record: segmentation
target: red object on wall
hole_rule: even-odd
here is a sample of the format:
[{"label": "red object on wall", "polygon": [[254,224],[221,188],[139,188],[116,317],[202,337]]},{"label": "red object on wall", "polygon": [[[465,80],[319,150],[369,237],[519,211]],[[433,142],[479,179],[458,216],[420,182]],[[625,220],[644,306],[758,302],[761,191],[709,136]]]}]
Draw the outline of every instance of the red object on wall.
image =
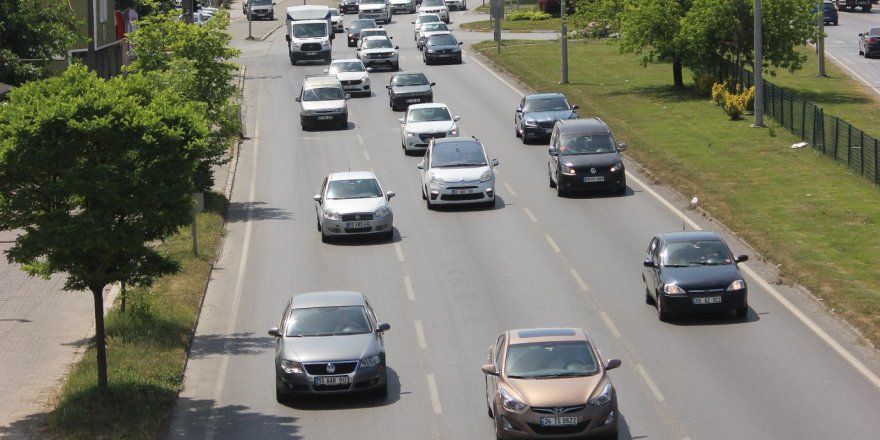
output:
[{"label": "red object on wall", "polygon": [[120,40],[124,38],[124,22],[122,14],[120,11],[115,11],[115,15],[116,35],[117,40]]}]

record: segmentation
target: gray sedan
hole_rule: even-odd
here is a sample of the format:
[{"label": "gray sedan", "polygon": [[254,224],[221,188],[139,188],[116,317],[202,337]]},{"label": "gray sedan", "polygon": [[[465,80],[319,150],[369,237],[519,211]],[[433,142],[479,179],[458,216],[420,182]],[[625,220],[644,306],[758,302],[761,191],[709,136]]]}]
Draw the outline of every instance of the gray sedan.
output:
[{"label": "gray sedan", "polygon": [[359,292],[343,291],[308,292],[293,296],[285,307],[279,326],[271,328],[267,333],[275,338],[275,358],[276,400],[280,403],[288,401],[294,396],[348,393],[362,391],[381,397],[387,396],[386,358],[383,340],[383,333],[390,329],[390,325],[377,320],[375,313],[364,295]]},{"label": "gray sedan", "polygon": [[372,172],[365,171],[332,173],[324,179],[319,193],[312,197],[316,203],[317,229],[321,234],[322,242],[327,243],[331,236],[359,234],[379,234],[384,238],[390,240],[393,236],[393,215],[388,201],[396,194],[392,191],[384,192],[377,178]]}]

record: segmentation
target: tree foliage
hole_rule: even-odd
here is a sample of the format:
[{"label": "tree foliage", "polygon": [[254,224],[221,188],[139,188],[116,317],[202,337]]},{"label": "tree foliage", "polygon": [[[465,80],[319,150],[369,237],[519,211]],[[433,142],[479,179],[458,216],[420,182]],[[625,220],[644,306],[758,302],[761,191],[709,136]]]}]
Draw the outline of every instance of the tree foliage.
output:
[{"label": "tree foliage", "polygon": [[167,85],[168,79],[161,75],[132,75],[104,80],[77,63],[60,76],[27,83],[9,93],[9,102],[0,108],[0,229],[22,231],[6,254],[10,262],[21,264],[30,274],[47,277],[55,273],[66,273],[65,290],[89,289],[95,298],[99,384],[106,387],[106,365],[101,304],[103,287],[119,282],[148,286],[155,277],[174,271],[177,263],[156,252],[149,244],[177,231],[192,220],[193,172],[209,153],[204,105],[184,99]]},{"label": "tree foliage", "polygon": [[48,66],[53,56],[63,55],[78,38],[77,31],[80,23],[71,10],[66,0],[0,0],[0,82],[15,85],[49,76]]}]

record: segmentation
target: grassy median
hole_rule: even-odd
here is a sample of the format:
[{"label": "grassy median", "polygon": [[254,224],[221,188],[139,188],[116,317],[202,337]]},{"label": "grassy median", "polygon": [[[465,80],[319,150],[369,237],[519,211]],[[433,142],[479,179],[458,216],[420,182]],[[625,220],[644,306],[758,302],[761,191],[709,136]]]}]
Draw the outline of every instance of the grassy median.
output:
[{"label": "grassy median", "polygon": [[94,348],[90,347],[71,371],[49,416],[47,429],[51,438],[76,439],[116,438],[123,439],[154,439],[163,438],[167,414],[174,403],[183,380],[185,360],[191,334],[198,317],[205,287],[223,232],[223,217],[228,203],[221,194],[209,193],[205,195],[205,211],[198,215],[198,234],[199,256],[193,256],[191,230],[187,226],[158,246],[160,250],[180,262],[180,272],[158,279],[150,289],[127,289],[125,314],[119,310],[119,299],[105,318],[109,388],[104,393],[97,388],[97,370]]},{"label": "grassy median", "polygon": [[[671,65],[660,63],[642,67],[637,56],[620,54],[615,42],[584,40],[569,43],[569,84],[560,86],[560,47],[557,42],[545,43],[506,41],[499,56],[492,41],[479,44],[474,48],[535,91],[560,91],[581,108],[580,115],[596,115],[608,122],[619,141],[628,143],[628,156],[638,162],[652,181],[673,187],[687,197],[698,195],[703,209],[737,233],[781,271],[782,282],[802,284],[824,301],[828,308],[855,326],[876,346],[880,346],[880,273],[872,264],[880,252],[880,192],[876,186],[809,148],[793,149],[789,147],[799,140],[768,118],[769,129],[749,128],[754,119],[732,120],[707,97],[698,95],[689,80],[686,90],[673,89]],[[829,78],[814,77],[816,61],[811,57],[804,70],[795,74],[781,73],[768,79],[825,107],[826,114],[835,114],[876,136],[877,97],[829,63]]]}]

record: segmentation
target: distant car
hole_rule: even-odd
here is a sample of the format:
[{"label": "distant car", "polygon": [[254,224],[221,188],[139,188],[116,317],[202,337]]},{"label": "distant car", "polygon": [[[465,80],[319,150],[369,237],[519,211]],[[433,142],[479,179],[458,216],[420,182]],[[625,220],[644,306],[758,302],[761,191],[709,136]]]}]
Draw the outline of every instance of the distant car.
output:
[{"label": "distant car", "polygon": [[432,88],[436,83],[430,82],[424,73],[418,72],[403,72],[392,75],[389,83],[386,87],[388,90],[389,104],[393,111],[403,109],[412,104],[433,102],[433,93]]},{"label": "distant car", "polygon": [[392,13],[390,4],[388,0],[359,0],[358,18],[368,18],[383,22],[388,25],[391,21]]},{"label": "distant car", "polygon": [[418,165],[421,175],[422,195],[429,210],[440,204],[481,204],[491,208],[495,203],[495,177],[493,169],[499,164],[497,159],[489,159],[481,142],[475,138],[459,137],[431,138],[422,162]]},{"label": "distant car", "polygon": [[[823,20],[824,24],[832,24],[836,26],[838,25],[839,17],[838,10],[834,3],[829,0],[825,0],[823,3]],[[814,14],[818,14],[818,5],[814,4],[812,11]]]},{"label": "distant car", "polygon": [[420,13],[412,23],[414,26],[414,40],[418,41],[418,33],[420,29],[422,24],[427,23],[437,22],[441,22],[440,16],[436,14],[424,14]]},{"label": "distant car", "polygon": [[386,67],[393,71],[399,70],[399,46],[394,46],[389,37],[379,36],[371,36],[363,39],[361,48],[357,52],[359,58],[367,68]]},{"label": "distant car", "polygon": [[548,170],[549,186],[557,189],[557,196],[561,197],[570,192],[605,189],[610,189],[619,194],[624,194],[626,190],[626,180],[625,169],[620,152],[625,150],[626,144],[616,144],[608,126],[598,118],[584,118],[557,121],[551,134],[549,150]]},{"label": "distant car", "polygon": [[440,62],[462,64],[462,55],[461,48],[462,42],[460,42],[450,33],[436,33],[426,38],[424,43],[422,52],[423,56],[423,62],[427,65],[434,64]]},{"label": "distant car", "polygon": [[601,355],[584,330],[573,328],[537,328],[531,329],[510,330],[502,333],[488,349],[488,364],[481,366],[485,377],[486,403],[497,439],[544,438],[617,438],[620,418],[616,392],[607,371],[620,367],[621,360],[613,359],[603,362]]},{"label": "distant car", "polygon": [[334,9],[330,9],[331,20],[332,30],[335,33],[339,33],[344,32],[344,25],[342,15],[338,10]]},{"label": "distant car", "polygon": [[514,117],[515,134],[525,145],[530,139],[539,138],[549,138],[556,121],[567,119],[577,119],[575,111],[579,106],[570,104],[562,93],[543,93],[524,96],[515,110]]},{"label": "distant car", "polygon": [[405,117],[400,119],[401,127],[401,145],[406,154],[416,151],[425,151],[430,140],[435,138],[452,137],[459,135],[457,123],[461,116],[453,116],[447,106],[441,103],[430,103],[428,104],[413,104],[408,107]]},{"label": "distant car", "polygon": [[250,17],[254,19],[259,18],[266,18],[270,20],[274,20],[274,6],[276,3],[271,0],[242,0],[242,5],[243,13],[246,17]]},{"label": "distant car", "polygon": [[449,23],[449,10],[444,0],[422,0],[418,10],[419,14],[437,14],[444,23]]},{"label": "distant car", "polygon": [[721,236],[714,232],[704,231],[685,231],[656,235],[651,239],[643,265],[643,276],[646,303],[655,305],[660,321],[668,321],[674,314],[734,310],[737,317],[745,317],[748,311],[747,288],[745,279],[736,264],[749,260],[747,255],[734,256]]},{"label": "distant car", "polygon": [[347,43],[348,47],[355,47],[359,37],[359,34],[362,29],[375,28],[381,27],[372,19],[354,19],[346,29],[347,33]]},{"label": "distant car", "polygon": [[359,5],[359,0],[340,0],[338,10],[341,14],[358,13]]},{"label": "distant car", "polygon": [[426,23],[421,26],[419,32],[417,39],[417,47],[420,51],[422,49],[426,40],[428,36],[433,35],[440,33],[450,33],[451,31],[447,24],[440,22],[436,23]]},{"label": "distant car", "polygon": [[390,325],[377,320],[375,311],[362,293],[346,291],[330,291],[304,293],[293,296],[284,308],[279,326],[269,329],[268,334],[275,338],[275,355],[274,364],[276,399],[281,404],[296,396],[305,397],[332,394],[369,393],[381,397],[387,397],[386,355],[383,338],[384,332],[390,330]]},{"label": "distant car", "polygon": [[449,10],[454,10],[453,9],[461,11],[461,10],[465,10],[467,9],[467,5],[466,0],[445,0],[445,4],[446,4]]},{"label": "distant car", "polygon": [[351,94],[360,94],[363,96],[371,96],[371,83],[369,73],[363,63],[358,59],[339,59],[332,61],[325,73],[335,74],[340,81],[342,85],[344,92]]},{"label": "distant car", "polygon": [[880,52],[880,27],[870,27],[867,31],[859,34],[859,41],[858,43],[859,55],[864,55],[865,58],[869,58],[875,54]]},{"label": "distant car", "polygon": [[335,74],[324,74],[322,75],[306,75],[300,94],[295,99],[301,106],[300,118],[302,130],[308,130],[323,124],[334,125],[341,129],[347,128],[348,116],[348,110],[346,101],[349,97],[344,91],[342,84]]},{"label": "distant car", "polygon": [[389,241],[393,236],[393,215],[389,202],[396,194],[392,191],[384,192],[377,178],[372,172],[364,171],[360,172],[341,172],[328,175],[324,180],[319,193],[312,197],[316,203],[317,227],[321,234],[322,242],[326,243],[332,236],[376,234]]},{"label": "distant car", "polygon": [[415,13],[417,9],[418,5],[416,0],[390,0],[391,9],[393,13]]},{"label": "distant car", "polygon": [[367,29],[362,29],[359,34],[359,36],[356,47],[360,50],[362,42],[365,37],[374,36],[381,36],[388,37],[389,39],[393,38],[388,35],[387,29],[382,28],[371,28]]}]

